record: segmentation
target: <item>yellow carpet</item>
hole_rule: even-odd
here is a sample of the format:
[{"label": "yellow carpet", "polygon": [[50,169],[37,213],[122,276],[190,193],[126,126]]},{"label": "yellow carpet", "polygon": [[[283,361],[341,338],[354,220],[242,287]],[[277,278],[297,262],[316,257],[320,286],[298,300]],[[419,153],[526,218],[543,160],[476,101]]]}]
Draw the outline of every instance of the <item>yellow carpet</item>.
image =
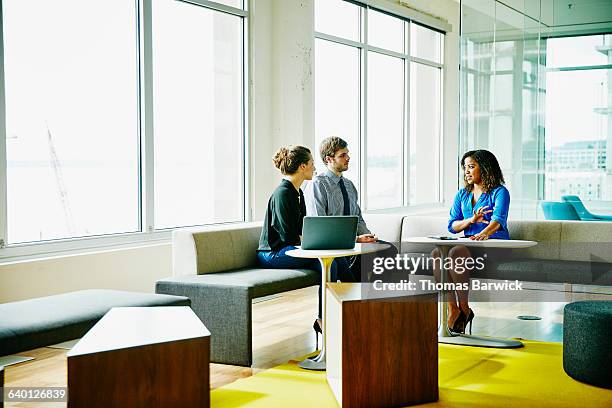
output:
[{"label": "yellow carpet", "polygon": [[[524,341],[525,347],[520,349],[493,349],[439,344],[439,373],[440,401],[419,406],[425,408],[442,407],[481,408],[519,407],[612,408],[612,391],[583,384],[566,375],[562,367],[562,343],[552,343]],[[287,363],[212,391],[211,396],[211,406],[219,407],[336,407],[337,403],[326,381],[325,373],[301,370],[294,361]]]}]

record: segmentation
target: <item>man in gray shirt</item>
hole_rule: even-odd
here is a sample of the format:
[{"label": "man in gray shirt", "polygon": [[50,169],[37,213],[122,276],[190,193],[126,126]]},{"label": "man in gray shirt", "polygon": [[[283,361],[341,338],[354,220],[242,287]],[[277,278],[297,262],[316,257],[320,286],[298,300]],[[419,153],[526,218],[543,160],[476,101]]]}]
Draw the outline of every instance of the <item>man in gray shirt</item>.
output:
[{"label": "man in gray shirt", "polygon": [[[307,214],[321,216],[358,215],[357,237],[355,242],[364,243],[381,242],[368,228],[362,216],[360,207],[358,203],[358,195],[357,190],[351,181],[343,177],[342,173],[348,170],[350,158],[346,142],[338,137],[329,137],[322,141],[319,150],[321,158],[328,168],[324,173],[316,176],[305,188],[304,193],[306,204]],[[353,275],[344,279],[348,281],[361,281],[361,259],[357,256],[357,260],[353,259],[351,269]],[[373,254],[376,256],[395,257],[397,250],[392,244],[389,249]]]}]

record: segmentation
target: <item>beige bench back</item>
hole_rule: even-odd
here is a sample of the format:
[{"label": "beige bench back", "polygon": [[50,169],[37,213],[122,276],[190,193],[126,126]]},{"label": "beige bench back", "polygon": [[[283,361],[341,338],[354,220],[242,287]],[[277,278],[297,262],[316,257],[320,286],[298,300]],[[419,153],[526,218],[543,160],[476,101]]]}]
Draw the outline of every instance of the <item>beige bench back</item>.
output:
[{"label": "beige bench back", "polygon": [[[236,269],[253,267],[257,264],[256,255],[262,226],[261,222],[229,224],[178,229],[173,232],[173,272],[174,276],[216,273]],[[391,242],[398,242],[401,235],[402,220],[403,216],[395,214],[375,214],[365,216],[366,223],[373,233],[377,234],[379,238]]]},{"label": "beige bench back", "polygon": [[251,223],[230,224],[193,228],[186,228],[173,231],[173,272],[174,276],[181,275],[205,274],[228,271],[235,269],[252,267],[256,265],[256,253],[262,226],[261,222]]},{"label": "beige bench back", "polygon": [[392,243],[399,243],[401,238],[402,221],[405,215],[397,214],[364,214],[363,217],[368,227],[368,229],[380,239]]},{"label": "beige bench back", "polygon": [[[261,231],[261,222],[178,229],[173,232],[173,275],[200,274],[222,272],[235,269],[252,267],[256,265],[256,252]],[[612,222],[548,221],[512,221],[508,223],[511,239],[535,240],[539,244],[531,248],[521,249],[517,255],[521,258],[570,261],[587,261],[612,263]],[[437,216],[407,216],[395,214],[365,214],[364,218],[370,230],[381,239],[390,242],[399,242],[401,237],[400,253],[421,253],[431,251],[432,246],[406,243],[406,238],[418,236],[441,235],[449,235],[447,228],[448,218]]]},{"label": "beige bench back", "polygon": [[[508,226],[511,239],[530,240],[537,241],[538,245],[525,249],[520,249],[518,254],[521,258],[570,261],[588,261],[612,263],[612,222],[551,221],[545,220],[509,220]],[[410,237],[436,235],[450,235],[447,229],[448,217],[420,216],[407,216],[403,218],[401,252],[427,252],[431,250],[431,245],[406,244],[405,240]]]},{"label": "beige bench back", "polygon": [[612,263],[612,222],[572,221],[563,221],[561,231],[560,260],[603,262]]}]

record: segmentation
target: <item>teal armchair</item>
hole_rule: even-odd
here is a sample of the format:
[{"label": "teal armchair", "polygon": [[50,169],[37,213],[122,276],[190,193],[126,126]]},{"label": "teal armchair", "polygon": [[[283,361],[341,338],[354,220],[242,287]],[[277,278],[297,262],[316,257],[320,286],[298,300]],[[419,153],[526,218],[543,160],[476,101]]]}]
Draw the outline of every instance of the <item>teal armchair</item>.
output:
[{"label": "teal armchair", "polygon": [[581,220],[581,219],[576,211],[573,206],[568,203],[560,202],[542,201],[541,204],[544,215],[547,220]]},{"label": "teal armchair", "polygon": [[602,215],[594,214],[588,211],[579,197],[574,195],[565,195],[561,197],[563,201],[571,205],[575,210],[579,216],[581,220],[588,221],[612,221],[612,216],[608,215]]}]

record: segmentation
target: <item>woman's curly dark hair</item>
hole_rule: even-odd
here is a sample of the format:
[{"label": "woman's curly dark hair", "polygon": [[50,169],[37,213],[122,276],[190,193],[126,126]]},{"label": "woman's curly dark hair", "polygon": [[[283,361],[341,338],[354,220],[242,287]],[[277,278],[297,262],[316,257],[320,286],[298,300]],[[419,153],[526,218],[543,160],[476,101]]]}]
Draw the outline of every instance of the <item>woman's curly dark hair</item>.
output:
[{"label": "woman's curly dark hair", "polygon": [[[470,157],[477,162],[480,168],[482,183],[484,190],[488,193],[498,186],[505,184],[505,182],[502,171],[494,154],[486,150],[473,150],[465,153],[461,160],[461,166],[464,171],[465,169],[465,159]],[[474,184],[469,184],[464,176],[464,186],[467,191],[471,192]]]}]

